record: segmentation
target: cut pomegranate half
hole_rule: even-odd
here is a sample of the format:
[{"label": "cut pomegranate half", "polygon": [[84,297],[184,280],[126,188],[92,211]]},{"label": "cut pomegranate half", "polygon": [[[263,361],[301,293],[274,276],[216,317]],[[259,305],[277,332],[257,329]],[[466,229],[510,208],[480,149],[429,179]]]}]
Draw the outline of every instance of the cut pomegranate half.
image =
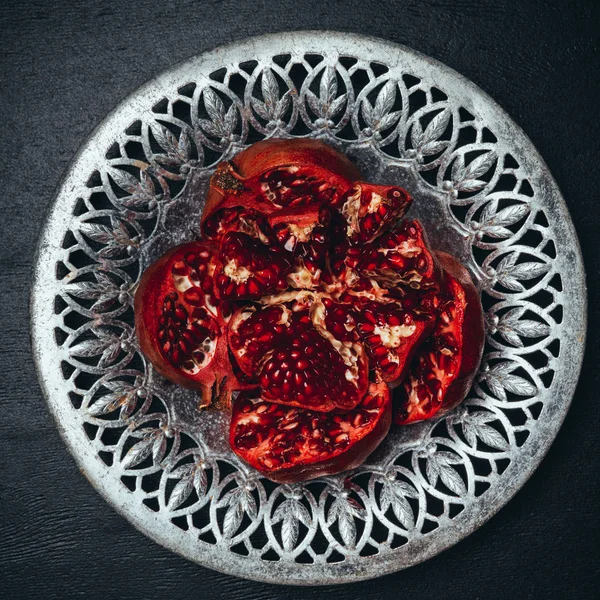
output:
[{"label": "cut pomegranate half", "polygon": [[328,310],[319,295],[291,293],[285,295],[298,296],[298,301],[287,301],[265,307],[249,307],[238,310],[232,318],[229,329],[229,345],[240,369],[260,383],[263,399],[320,411],[347,410],[356,406],[361,400],[368,386],[368,359],[363,345],[356,341],[356,336],[338,338],[329,328],[327,317]]},{"label": "cut pomegranate half", "polygon": [[231,390],[244,388],[233,375],[228,357],[226,334],[226,309],[214,296],[213,280],[217,263],[215,247],[207,243],[195,242],[176,247],[168,252],[144,273],[135,296],[135,326],[141,350],[159,373],[171,381],[180,385],[201,390],[203,407],[214,401],[224,404],[229,403]]},{"label": "cut pomegranate half", "polygon": [[239,457],[273,481],[281,483],[292,483],[334,474],[357,467],[376,449],[387,434],[391,423],[391,404],[389,391],[385,383],[371,384],[362,402],[350,412],[333,414],[301,409],[269,402],[257,396],[255,392],[243,392],[234,403],[230,429],[230,446]]},{"label": "cut pomegranate half", "polygon": [[415,220],[404,221],[397,230],[387,233],[374,242],[361,247],[352,247],[348,248],[345,261],[347,267],[363,275],[374,279],[385,287],[407,286],[413,289],[426,289],[436,286],[435,262],[428,246],[424,230],[419,221]]},{"label": "cut pomegranate half", "polygon": [[304,205],[316,202],[336,207],[340,206],[347,192],[359,177],[358,171],[345,156],[321,141],[305,139],[286,140],[270,139],[255,143],[234,157],[232,161],[221,163],[211,180],[202,222],[210,219],[215,211],[226,208],[243,207],[257,210],[264,214],[269,214],[279,209]]},{"label": "cut pomegranate half", "polygon": [[444,414],[459,404],[469,391],[480,363],[484,341],[483,313],[479,295],[467,271],[458,261],[448,254],[437,252],[436,258],[444,270],[439,300],[438,315],[433,334],[417,351],[411,365],[408,377],[399,389],[394,420],[398,424],[406,424],[420,421]]}]

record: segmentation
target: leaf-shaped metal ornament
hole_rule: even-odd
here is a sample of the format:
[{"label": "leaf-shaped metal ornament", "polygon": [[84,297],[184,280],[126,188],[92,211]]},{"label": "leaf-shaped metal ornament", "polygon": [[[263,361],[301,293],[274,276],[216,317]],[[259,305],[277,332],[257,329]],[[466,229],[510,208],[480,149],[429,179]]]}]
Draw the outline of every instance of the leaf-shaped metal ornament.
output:
[{"label": "leaf-shaped metal ornament", "polygon": [[181,468],[175,471],[171,474],[173,477],[180,476],[181,478],[173,489],[169,498],[168,507],[171,510],[175,510],[188,499],[194,487],[194,472],[193,465],[185,465],[186,469]]},{"label": "leaf-shaped metal ornament", "polygon": [[103,244],[109,244],[113,242],[115,237],[113,230],[105,225],[96,223],[91,223],[85,222],[80,225],[79,230],[82,234],[94,241]]},{"label": "leaf-shaped metal ornament", "polygon": [[111,286],[110,288],[102,283],[97,283],[85,281],[71,283],[65,286],[65,291],[70,295],[80,299],[89,300],[95,300],[91,308],[92,312],[99,313],[108,310],[115,304],[119,297],[120,293],[120,289],[109,279]]},{"label": "leaf-shaped metal ornament", "polygon": [[211,87],[206,87],[203,92],[204,104],[209,117],[213,123],[222,122],[225,117],[225,107],[223,102],[217,93]]},{"label": "leaf-shaped metal ornament", "polygon": [[356,543],[357,527],[353,516],[350,512],[342,511],[338,517],[338,526],[340,534],[344,543],[348,547],[353,548]]},{"label": "leaf-shaped metal ornament", "polygon": [[117,359],[121,353],[122,349],[122,345],[121,340],[117,338],[114,342],[107,346],[102,355],[98,363],[98,368],[103,368],[112,365]]},{"label": "leaf-shaped metal ornament", "polygon": [[479,179],[489,171],[497,160],[497,154],[493,149],[478,156],[465,166],[464,157],[462,153],[455,161],[452,168],[452,180],[454,189],[458,191],[467,192],[474,192],[479,191],[487,185],[486,181]]},{"label": "leaf-shaped metal ornament", "polygon": [[114,215],[110,217],[111,227],[105,225],[100,223],[84,222],[79,226],[80,233],[92,240],[103,245],[97,254],[102,258],[112,258],[126,251],[136,249],[140,244],[131,238],[129,230],[123,221]]},{"label": "leaf-shaped metal ornament", "polygon": [[159,145],[168,155],[177,155],[179,145],[177,139],[172,131],[162,124],[154,121],[151,126],[152,133]]},{"label": "leaf-shaped metal ornament", "polygon": [[141,187],[140,182],[131,174],[121,169],[114,168],[109,172],[112,178],[118,187],[132,195],[141,192]]},{"label": "leaf-shaped metal ornament", "polygon": [[448,147],[449,141],[439,139],[449,125],[452,116],[452,112],[446,108],[434,116],[423,132],[423,130],[419,120],[416,120],[411,131],[411,141],[414,149],[423,156],[434,155]]},{"label": "leaf-shaped metal ornament", "polygon": [[279,85],[275,76],[271,69],[266,68],[262,71],[261,84],[262,101],[255,97],[252,97],[251,103],[256,112],[261,118],[270,123],[277,123],[283,119],[290,106],[292,91],[288,89],[280,99]]},{"label": "leaf-shaped metal ornament", "polygon": [[199,498],[205,497],[208,487],[208,479],[206,465],[203,463],[197,464],[194,473],[193,482],[194,488]]},{"label": "leaf-shaped metal ornament", "polygon": [[404,481],[388,477],[382,479],[383,486],[381,492],[381,508],[384,513],[391,507],[394,514],[397,519],[402,525],[408,529],[413,529],[415,522],[413,510],[407,498],[417,498],[418,495],[414,488]]},{"label": "leaf-shaped metal ornament", "polygon": [[275,77],[271,69],[266,68],[262,71],[261,84],[261,90],[264,102],[268,106],[275,106],[279,99],[279,86]]},{"label": "leaf-shaped metal ornament", "polygon": [[226,110],[223,102],[217,93],[211,87],[206,87],[203,92],[204,103],[209,119],[199,119],[200,126],[208,135],[219,138],[226,139],[232,135],[237,123],[237,109],[234,103]]},{"label": "leaf-shaped metal ornament", "polygon": [[432,486],[436,486],[439,479],[449,489],[456,494],[460,496],[464,495],[467,490],[461,475],[450,465],[463,463],[462,457],[452,452],[438,450],[428,455],[426,466],[426,472],[427,478]]},{"label": "leaf-shaped metal ornament", "polygon": [[322,119],[329,120],[334,118],[342,109],[347,99],[347,94],[345,93],[337,97],[338,86],[336,73],[334,67],[328,66],[323,72],[319,87],[319,96],[317,96],[310,90],[307,91],[306,98],[311,109],[316,116]]},{"label": "leaf-shaped metal ornament", "polygon": [[522,307],[517,307],[508,311],[500,318],[495,326],[498,333],[509,343],[517,347],[524,347],[522,337],[530,338],[545,337],[550,333],[550,328],[548,324],[530,319],[521,319],[526,309]]},{"label": "leaf-shaped metal ornament", "polygon": [[124,382],[118,382],[123,385],[115,386],[110,393],[98,399],[88,407],[88,413],[90,416],[99,417],[113,412],[118,409],[121,409],[121,418],[127,418],[131,413],[137,402],[137,396],[136,389],[132,386]]},{"label": "leaf-shaped metal ornament", "polygon": [[201,499],[206,495],[208,483],[205,464],[203,459],[195,463],[183,465],[175,469],[170,473],[169,478],[180,479],[173,489],[169,500],[168,507],[172,510],[176,509],[182,505],[189,497],[194,489],[199,499]]},{"label": "leaf-shaped metal ornament", "polygon": [[373,108],[373,118],[377,121],[379,121],[390,112],[394,105],[397,93],[397,85],[393,80],[388,80],[378,93],[375,104]]},{"label": "leaf-shaped metal ornament", "polygon": [[440,469],[440,478],[443,484],[454,493],[459,496],[466,494],[466,487],[462,478],[457,471],[448,465],[442,465]]},{"label": "leaf-shaped metal ornament", "polygon": [[169,166],[179,166],[187,162],[190,157],[191,147],[191,142],[187,133],[182,129],[178,139],[173,132],[162,124],[154,123],[151,128],[153,134],[161,148],[164,150],[164,154],[158,154],[154,157],[157,162]]},{"label": "leaf-shaped metal ornament", "polygon": [[512,291],[519,292],[524,291],[525,288],[521,282],[539,277],[548,272],[551,268],[549,264],[545,262],[527,262],[516,264],[520,254],[516,252],[512,252],[504,257],[499,263],[495,272],[496,281],[506,288]]},{"label": "leaf-shaped metal ornament", "polygon": [[69,294],[78,298],[90,300],[95,299],[97,304],[102,297],[109,297],[118,296],[120,290],[110,277],[100,270],[95,270],[94,274],[96,278],[97,282],[83,281],[71,283],[65,286],[65,291]]},{"label": "leaf-shaped metal ornament", "polygon": [[226,538],[230,538],[236,533],[240,526],[242,521],[244,512],[239,502],[235,501],[229,505],[224,516],[223,525],[223,534]]},{"label": "leaf-shaped metal ornament", "polygon": [[128,208],[142,208],[146,206],[154,200],[155,192],[154,184],[151,178],[144,168],[139,173],[140,178],[139,180],[131,174],[121,169],[113,168],[110,172],[110,176],[120,188],[128,193],[127,196],[118,199],[118,203]]},{"label": "leaf-shaped metal ornament", "polygon": [[490,237],[502,239],[510,237],[513,233],[508,227],[516,224],[530,212],[530,206],[524,203],[512,205],[498,211],[498,200],[494,199],[487,204],[482,212],[479,223],[479,230]]},{"label": "leaf-shaped metal ornament", "polygon": [[124,397],[119,394],[109,394],[102,397],[92,404],[88,409],[88,413],[92,416],[101,416],[112,412],[121,406]]},{"label": "leaf-shaped metal ornament", "polygon": [[362,103],[362,109],[364,118],[367,125],[374,131],[383,131],[388,129],[395,125],[400,118],[401,111],[394,111],[390,112],[394,105],[397,93],[397,84],[389,79],[380,90],[378,94],[374,105],[372,106],[366,96]]},{"label": "leaf-shaped metal ornament", "polygon": [[312,520],[309,512],[301,502],[293,498],[288,498],[276,509],[270,521],[274,524],[282,522],[281,535],[283,547],[286,551],[291,551],[296,545],[299,534],[299,524],[302,523],[307,527],[311,526]]},{"label": "leaf-shaped metal ornament", "polygon": [[98,366],[102,368],[115,362],[121,351],[122,340],[118,336],[110,331],[98,327],[94,332],[97,337],[93,339],[88,339],[70,347],[69,352],[71,356],[86,358],[90,358],[101,355]]},{"label": "leaf-shaped metal ornament", "polygon": [[121,464],[124,469],[129,469],[136,466],[141,463],[152,454],[153,449],[156,439],[156,435],[152,434],[149,434],[131,447],[121,460]]},{"label": "leaf-shaped metal ornament", "polygon": [[223,524],[223,535],[227,538],[233,537],[241,525],[245,512],[252,520],[256,519],[258,514],[256,502],[250,491],[240,487],[238,487],[226,493],[218,502],[217,508],[227,507],[224,517]]},{"label": "leaf-shaped metal ornament", "polygon": [[521,396],[531,397],[537,395],[537,388],[528,380],[523,377],[514,374],[512,371],[518,368],[517,364],[509,361],[505,362],[501,362],[489,368],[481,377],[495,397],[506,402],[507,398],[506,392]]},{"label": "leaf-shaped metal ornament", "polygon": [[354,548],[356,543],[356,536],[357,532],[355,518],[363,520],[367,518],[366,510],[353,498],[345,493],[343,493],[337,496],[330,508],[327,520],[327,523],[330,527],[337,519],[339,532],[345,545],[350,548]]},{"label": "leaf-shaped metal ornament", "polygon": [[476,448],[478,437],[485,445],[501,450],[505,450],[508,446],[507,440],[494,428],[487,423],[497,420],[496,414],[484,412],[469,413],[461,422],[463,434],[471,447]]},{"label": "leaf-shaped metal ornament", "polygon": [[320,99],[329,106],[334,100],[337,94],[338,85],[337,84],[337,80],[334,68],[330,66],[327,66],[323,73],[320,84]]}]

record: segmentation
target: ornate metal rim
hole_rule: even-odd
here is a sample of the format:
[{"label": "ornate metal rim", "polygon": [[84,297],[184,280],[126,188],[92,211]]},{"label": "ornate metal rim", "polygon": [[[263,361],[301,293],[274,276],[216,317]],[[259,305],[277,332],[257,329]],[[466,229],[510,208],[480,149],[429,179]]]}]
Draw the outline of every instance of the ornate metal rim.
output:
[{"label": "ornate metal rim", "polygon": [[[545,164],[521,129],[484,93],[472,83],[442,64],[405,47],[369,37],[335,32],[311,31],[262,36],[217,49],[194,58],[152,80],[123,101],[103,122],[82,146],[63,180],[40,241],[31,299],[33,351],[40,383],[59,430],[84,475],[115,509],[152,539],[187,558],[219,571],[265,582],[305,585],[343,583],[376,577],[419,563],[449,547],[476,529],[505,505],[536,469],[555,437],[569,407],[577,382],[584,351],[587,315],[585,279],[581,254],[575,231],[563,199]],[[142,505],[136,495],[129,492],[98,457],[81,427],[76,426],[58,371],[55,335],[48,326],[53,317],[53,301],[56,290],[56,258],[61,251],[66,222],[70,217],[75,199],[71,194],[82,177],[100,168],[106,152],[113,142],[116,131],[122,131],[142,112],[178,87],[189,74],[209,73],[255,56],[270,57],[291,52],[289,48],[304,52],[325,53],[329,50],[380,62],[392,67],[407,63],[418,72],[428,73],[440,88],[454,93],[486,123],[493,123],[496,136],[510,139],[519,163],[527,172],[534,188],[539,192],[540,204],[551,218],[552,237],[561,243],[555,262],[565,285],[560,294],[560,303],[565,309],[560,328],[560,359],[552,386],[552,398],[544,409],[522,451],[517,451],[502,476],[503,485],[498,485],[480,496],[471,498],[460,514],[428,536],[420,536],[392,552],[327,564],[298,564],[286,562],[257,562],[218,547],[203,545],[184,531],[170,525],[160,513],[142,512]],[[436,194],[442,199],[455,190],[447,186]],[[427,192],[436,196],[432,187]]]}]

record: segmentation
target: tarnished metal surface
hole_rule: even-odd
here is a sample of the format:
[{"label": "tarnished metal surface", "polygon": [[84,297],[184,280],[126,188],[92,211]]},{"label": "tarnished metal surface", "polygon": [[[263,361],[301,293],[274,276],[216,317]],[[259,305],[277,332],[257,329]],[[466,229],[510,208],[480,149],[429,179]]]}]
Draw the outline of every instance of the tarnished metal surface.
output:
[{"label": "tarnished metal surface", "polygon": [[[34,352],[43,389],[63,437],[89,480],[128,520],[158,542],[196,562],[235,575],[274,583],[327,584],[375,577],[425,560],[469,534],[502,507],[532,473],[556,435],[573,395],[583,353],[586,322],[586,295],[580,250],[566,207],[546,166],[522,131],[479,89],[448,68],[406,48],[375,39],[337,33],[301,32],[255,38],[204,54],[152,80],[113,111],[83,146],[64,180],[41,240],[32,299]],[[236,459],[226,443],[227,414],[196,412],[196,396],[161,379],[139,353],[132,327],[132,296],[141,273],[164,249],[196,236],[206,184],[216,164],[259,138],[302,136],[320,137],[353,157],[371,181],[404,184],[416,199],[411,214],[425,221],[433,246],[459,256],[469,267],[481,292],[486,311],[487,345],[480,373],[466,402],[442,420],[395,429],[384,444],[360,470],[296,486],[273,485]]]}]

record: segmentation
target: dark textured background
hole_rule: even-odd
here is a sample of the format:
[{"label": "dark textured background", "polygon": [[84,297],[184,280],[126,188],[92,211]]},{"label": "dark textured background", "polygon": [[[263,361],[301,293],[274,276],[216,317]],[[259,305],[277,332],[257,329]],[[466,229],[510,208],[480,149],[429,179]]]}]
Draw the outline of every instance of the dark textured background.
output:
[{"label": "dark textured background", "polygon": [[[2,236],[0,242],[0,339],[0,598],[170,598],[294,599],[407,598],[590,598],[600,596],[599,555],[600,463],[598,459],[599,396],[598,307],[600,296],[598,256],[600,131],[598,119],[600,2],[521,2],[461,0],[444,1],[407,0],[394,2],[267,0],[152,2],[77,1],[5,2],[0,7],[2,54],[0,61],[0,163]],[[28,337],[28,301],[33,255],[43,218],[61,176],[82,141],[113,106],[147,80],[168,67],[212,47],[264,32],[324,28],[366,33],[408,45],[451,66],[485,89],[523,127],[547,162],[563,192],[580,237],[588,274],[591,331],[580,385],[563,428],[541,467],[507,507],[469,538],[423,565],[370,582],[327,588],[284,588],[243,581],[201,568],[154,544],[117,515],[80,475],[52,423],[36,381]]]}]

